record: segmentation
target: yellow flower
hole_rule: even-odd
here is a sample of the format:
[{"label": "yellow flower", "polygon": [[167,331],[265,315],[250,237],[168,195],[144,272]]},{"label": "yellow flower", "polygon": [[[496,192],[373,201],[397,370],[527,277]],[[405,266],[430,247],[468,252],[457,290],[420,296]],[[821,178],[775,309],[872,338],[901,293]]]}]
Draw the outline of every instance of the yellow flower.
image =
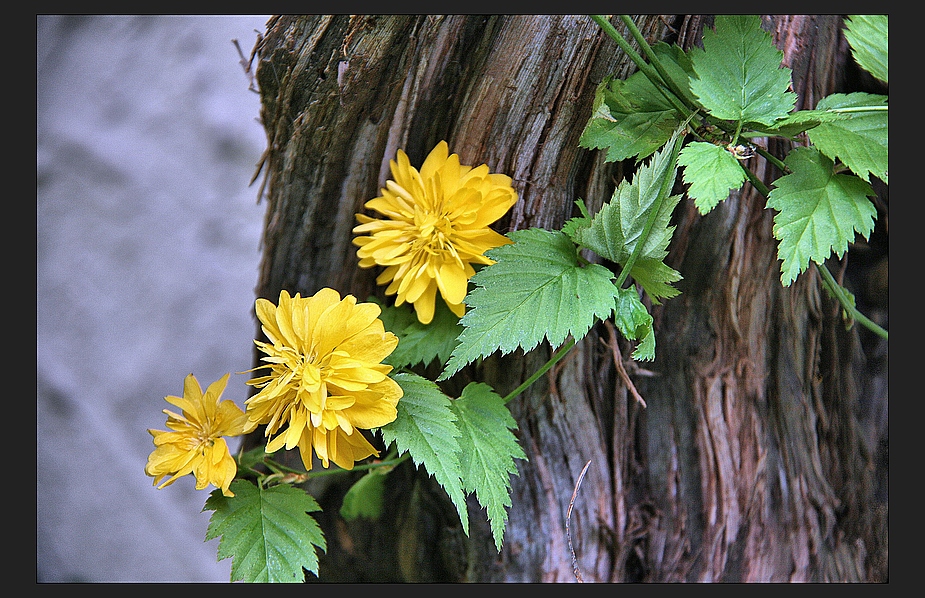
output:
[{"label": "yellow flower", "polygon": [[419,171],[411,166],[406,154],[400,149],[396,160],[389,161],[394,180],[388,180],[381,196],[366,202],[365,207],[381,214],[385,219],[377,219],[361,214],[355,216],[361,224],[353,229],[354,233],[369,233],[354,239],[360,267],[385,266],[384,271],[377,277],[377,284],[388,284],[386,295],[398,294],[395,304],[412,303],[421,323],[431,323],[438,289],[450,309],[460,318],[466,310],[463,301],[466,294],[468,281],[475,272],[471,264],[492,264],[493,260],[483,255],[485,251],[512,242],[488,227],[504,215],[516,202],[518,197],[507,175],[490,173],[487,165],[474,167],[460,165],[458,154],[448,155],[448,144],[442,140],[431,152]]},{"label": "yellow flower", "polygon": [[302,298],[298,293],[292,298],[284,289],[280,294],[278,307],[266,299],[257,299],[256,312],[269,343],[255,341],[268,364],[254,369],[270,369],[267,375],[254,378],[246,383],[262,389],[245,403],[248,416],[254,424],[266,424],[266,436],[279,435],[268,441],[266,452],[273,453],[285,446],[287,450],[298,446],[306,470],[312,470],[312,447],[326,469],[331,461],[345,469],[352,469],[355,462],[378,453],[358,430],[380,427],[393,421],[397,415],[396,406],[403,393],[401,387],[387,375],[392,367],[379,363],[395,349],[399,340],[393,333],[385,331],[379,316],[381,309],[375,303],[357,303],[355,297],[348,295],[342,299],[335,290],[324,288],[311,297]]},{"label": "yellow flower", "polygon": [[236,474],[237,469],[223,436],[238,436],[253,429],[244,412],[230,400],[218,402],[226,386],[229,373],[210,385],[204,395],[196,378],[190,373],[184,380],[184,397],[166,396],[166,401],[182,409],[182,416],[165,408],[167,427],[174,431],[149,430],[156,448],[149,456],[145,471],[147,475],[154,477],[154,486],[168,475],[172,476],[158,487],[166,487],[182,476],[193,472],[196,479],[196,490],[202,490],[210,483],[221,490],[226,497],[235,496],[228,488]]}]

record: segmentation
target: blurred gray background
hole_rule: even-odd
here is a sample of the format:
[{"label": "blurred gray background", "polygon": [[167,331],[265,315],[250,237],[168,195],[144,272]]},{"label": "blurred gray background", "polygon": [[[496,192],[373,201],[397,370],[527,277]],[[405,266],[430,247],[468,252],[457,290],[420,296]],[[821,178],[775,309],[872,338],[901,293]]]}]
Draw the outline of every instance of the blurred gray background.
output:
[{"label": "blurred gray background", "polygon": [[247,374],[236,374],[251,367],[255,322],[252,316],[265,204],[257,202],[259,184],[249,185],[266,140],[259,118],[259,96],[252,90],[232,39],[248,57],[269,16],[37,16],[37,582],[228,582],[232,560],[217,561],[218,539],[204,543],[210,512],[201,512],[210,489],[196,492],[192,475],[158,491],[143,470],[153,445],[147,428],[165,429],[164,395],[182,395],[184,376],[193,372],[204,388],[227,372],[233,373],[224,396],[244,408]]}]

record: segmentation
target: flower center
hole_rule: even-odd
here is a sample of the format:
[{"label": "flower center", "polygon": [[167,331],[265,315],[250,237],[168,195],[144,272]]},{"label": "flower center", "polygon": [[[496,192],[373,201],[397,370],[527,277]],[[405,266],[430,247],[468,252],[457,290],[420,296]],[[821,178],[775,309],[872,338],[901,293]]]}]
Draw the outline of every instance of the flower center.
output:
[{"label": "flower center", "polygon": [[418,230],[418,236],[413,243],[415,251],[423,251],[432,255],[438,255],[448,252],[455,256],[456,252],[453,244],[454,230],[452,221],[444,214],[438,214],[417,212],[415,219]]},{"label": "flower center", "polygon": [[211,429],[211,422],[203,422],[194,426],[196,431],[192,439],[196,449],[202,449],[210,447],[214,444],[214,436]]},{"label": "flower center", "polygon": [[319,415],[327,409],[327,402],[328,394],[325,379],[325,363],[327,359],[318,360],[316,354],[301,356],[301,371],[295,371],[299,381],[299,390],[298,394],[301,398],[301,402],[308,411],[314,415]]}]

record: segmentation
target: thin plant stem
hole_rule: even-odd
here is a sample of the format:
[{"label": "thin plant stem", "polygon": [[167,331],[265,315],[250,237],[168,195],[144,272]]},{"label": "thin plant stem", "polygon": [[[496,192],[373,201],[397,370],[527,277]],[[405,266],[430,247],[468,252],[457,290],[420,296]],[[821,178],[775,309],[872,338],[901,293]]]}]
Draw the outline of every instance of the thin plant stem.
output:
[{"label": "thin plant stem", "polygon": [[686,116],[691,112],[675,94],[667,82],[663,81],[658,72],[639,55],[605,17],[601,15],[591,15],[592,19],[600,26],[607,35],[611,37],[652,83],[656,88],[673,106],[678,112]]},{"label": "thin plant stem", "polygon": [[567,354],[568,351],[574,346],[575,342],[574,338],[569,338],[569,340],[538,370],[519,386],[505,397],[502,401],[506,404],[525,390],[544,374]]},{"label": "thin plant stem", "polygon": [[[684,136],[678,132],[672,149],[671,162],[665,172],[672,175],[664,177],[657,196],[649,212],[648,217],[643,230],[630,257],[623,266],[620,274],[615,284],[620,289],[628,277],[649,235],[660,210],[662,201],[667,197],[676,178],[676,162]],[[682,125],[686,127],[691,117]]]},{"label": "thin plant stem", "polygon": [[838,283],[825,265],[816,264],[819,271],[821,273],[823,282],[828,289],[837,299],[854,320],[858,322],[879,336],[888,340],[888,332],[857,310],[845,293],[843,288]]},{"label": "thin plant stem", "polygon": [[262,461],[269,469],[275,473],[283,473],[283,472],[295,474],[302,474],[306,472],[285,465],[267,457]]},{"label": "thin plant stem", "polygon": [[[664,67],[661,62],[635,24],[631,17],[627,15],[620,15],[620,18],[630,33],[659,75],[662,82],[674,95],[677,99],[683,103],[684,99],[684,94],[677,86]],[[686,107],[680,111],[686,118],[694,110]]]},{"label": "thin plant stem", "polygon": [[269,459],[264,461],[271,470],[280,470],[277,474],[283,471],[286,471],[299,477],[299,484],[309,479],[326,476],[343,474],[353,472],[370,470],[385,467],[394,467],[410,458],[410,453],[407,453],[400,457],[375,462],[356,465],[350,470],[343,469],[338,467],[330,469],[317,470],[309,472],[290,468]]},{"label": "thin plant stem", "polygon": [[743,163],[739,162],[740,167],[742,168],[753,187],[763,196],[766,201],[769,196],[770,189],[749,169]]},{"label": "thin plant stem", "polygon": [[735,133],[733,135],[732,139],[731,144],[737,144],[740,135],[742,131],[742,122],[738,121],[736,125]]},{"label": "thin plant stem", "polygon": [[775,156],[763,148],[759,146],[755,146],[757,153],[779,169],[780,171],[785,173],[788,172],[788,169],[784,162],[779,159]]},{"label": "thin plant stem", "polygon": [[888,111],[888,106],[857,106],[851,107],[834,108],[828,109],[829,112],[840,113],[859,113],[877,111]]},{"label": "thin plant stem", "polygon": [[393,459],[370,463],[355,465],[352,470],[336,469],[309,472],[307,477],[312,478],[335,474],[369,470],[384,467],[396,466],[410,458],[410,453],[406,453],[400,457]]}]

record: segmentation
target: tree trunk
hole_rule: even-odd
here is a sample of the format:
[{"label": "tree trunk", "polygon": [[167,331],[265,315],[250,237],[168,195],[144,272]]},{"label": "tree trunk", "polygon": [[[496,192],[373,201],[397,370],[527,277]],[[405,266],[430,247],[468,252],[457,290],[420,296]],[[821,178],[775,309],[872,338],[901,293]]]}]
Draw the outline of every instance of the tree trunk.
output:
[{"label": "tree trunk", "polygon": [[[355,476],[325,476],[306,486],[324,510],[317,514],[329,546],[319,561],[322,582],[554,581],[885,581],[887,571],[885,470],[886,344],[842,324],[838,305],[825,294],[813,267],[788,288],[781,287],[770,211],[748,184],[703,218],[687,199],[679,205],[668,263],[682,273],[681,295],[652,308],[657,345],[655,362],[638,365],[628,358],[632,349],[607,322],[599,324],[547,375],[510,404],[528,461],[519,461],[502,551],[496,552],[484,511],[471,500],[468,538],[440,485],[408,461],[388,475],[389,512],[379,521],[345,521],[337,514],[341,498]],[[254,49],[268,146],[262,165],[267,210],[258,296],[276,301],[281,289],[310,294],[325,286],[362,298],[383,293],[375,286],[376,271],[359,269],[352,240],[355,217],[390,177],[388,162],[401,147],[416,167],[442,138],[466,165],[488,164],[492,171],[510,174],[521,199],[496,228],[502,232],[533,227],[556,229],[576,213],[575,199],[583,198],[594,212],[633,169],[633,163],[606,164],[601,154],[577,146],[599,83],[607,74],[625,78],[636,67],[589,17],[553,15],[347,16],[277,17]],[[853,65],[836,16],[764,18],[792,73],[801,109],[850,84]],[[506,395],[550,357],[548,346],[491,358],[464,371]],[[651,44],[661,39],[687,48],[699,42],[707,17],[646,15],[633,19]],[[873,236],[857,266],[848,263],[845,284],[858,295],[858,304],[885,319],[885,286],[865,292],[851,287],[879,268],[884,254]],[[591,463],[566,518],[579,473]],[[756,161],[766,183],[779,175]],[[876,234],[885,234],[886,213],[881,213]],[[646,403],[632,396],[630,379]]]}]

